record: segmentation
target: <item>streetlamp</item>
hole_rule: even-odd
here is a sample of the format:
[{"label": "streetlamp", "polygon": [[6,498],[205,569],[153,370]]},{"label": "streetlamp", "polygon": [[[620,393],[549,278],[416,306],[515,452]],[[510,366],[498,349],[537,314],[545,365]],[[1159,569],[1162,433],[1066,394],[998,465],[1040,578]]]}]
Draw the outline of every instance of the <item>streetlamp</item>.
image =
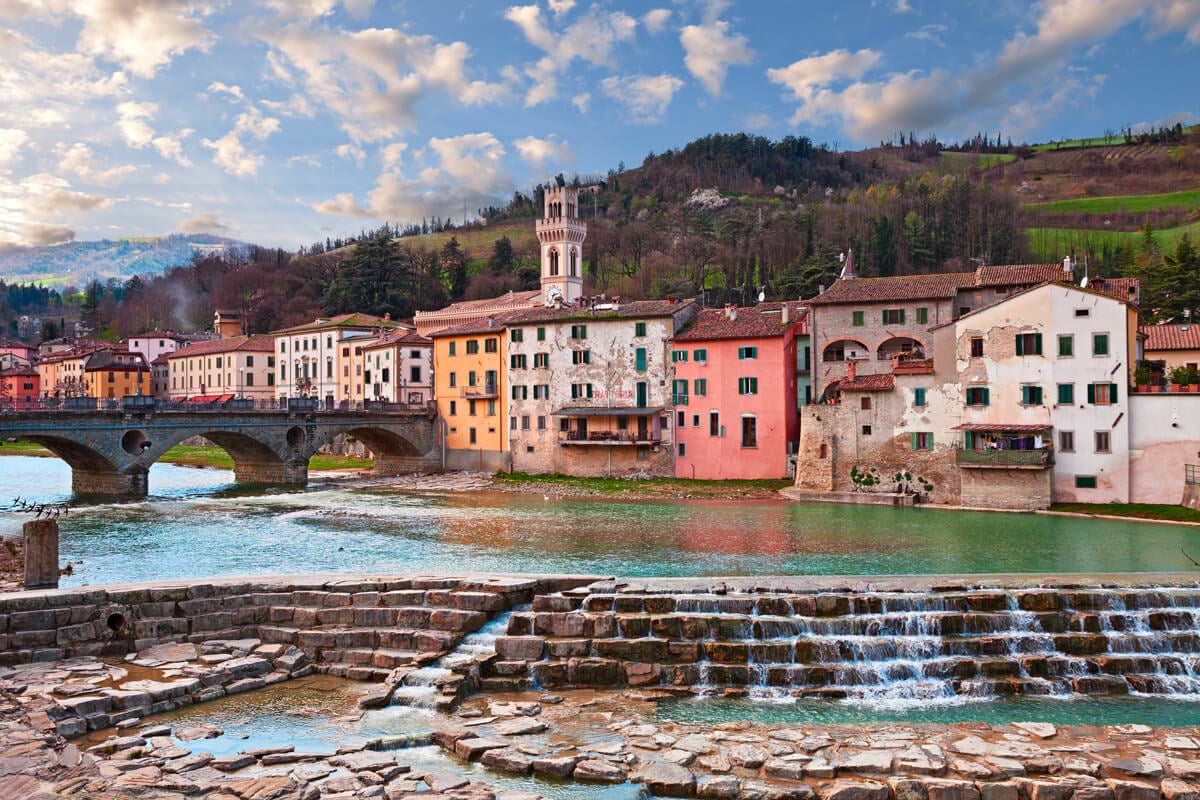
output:
[{"label": "streetlamp", "polygon": [[238,369],[239,377],[239,399],[244,399],[245,373],[245,367]]}]

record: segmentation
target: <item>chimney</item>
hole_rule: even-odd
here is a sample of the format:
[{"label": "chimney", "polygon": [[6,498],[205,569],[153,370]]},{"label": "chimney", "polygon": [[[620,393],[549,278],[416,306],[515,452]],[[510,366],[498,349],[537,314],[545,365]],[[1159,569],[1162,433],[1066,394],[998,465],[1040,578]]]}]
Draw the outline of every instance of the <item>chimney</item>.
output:
[{"label": "chimney", "polygon": [[1069,277],[1073,275],[1073,267],[1070,255],[1063,258],[1063,271],[1065,275]]},{"label": "chimney", "polygon": [[850,383],[856,380],[856,361],[851,360],[847,362],[847,379]]},{"label": "chimney", "polygon": [[489,317],[488,320],[488,328],[490,328],[494,327],[495,323],[495,319],[493,317]]},{"label": "chimney", "polygon": [[724,305],[724,315],[726,319],[730,319],[731,317],[732,306],[729,302]]},{"label": "chimney", "polygon": [[729,312],[729,317],[730,321],[737,321],[738,311],[736,307],[732,307]]},{"label": "chimney", "polygon": [[782,305],[781,316],[782,325],[786,325],[790,324],[790,305],[785,301]]},{"label": "chimney", "polygon": [[384,316],[384,320],[387,321],[391,321],[392,318],[390,312],[386,312]]}]

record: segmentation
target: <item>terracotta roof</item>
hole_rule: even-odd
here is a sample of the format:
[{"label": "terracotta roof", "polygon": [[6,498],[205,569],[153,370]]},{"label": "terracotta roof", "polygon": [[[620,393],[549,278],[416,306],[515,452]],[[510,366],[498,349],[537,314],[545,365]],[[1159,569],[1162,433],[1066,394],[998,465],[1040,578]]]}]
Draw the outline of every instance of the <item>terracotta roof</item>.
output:
[{"label": "terracotta roof", "polygon": [[894,387],[894,377],[892,373],[859,375],[852,381],[845,379],[840,380],[837,385],[837,391],[891,391]]},{"label": "terracotta roof", "polygon": [[1168,324],[1164,325],[1141,326],[1139,330],[1147,336],[1143,348],[1145,352],[1175,350],[1200,350],[1200,325],[1194,324]]},{"label": "terracotta roof", "polygon": [[725,309],[704,309],[674,338],[678,341],[692,341],[726,339],[781,337],[788,329],[800,321],[808,311],[805,307],[797,303],[790,303],[791,321],[786,325],[782,324],[781,303],[764,303],[752,308],[737,308],[736,319],[730,319]]},{"label": "terracotta roof", "polygon": [[385,334],[373,342],[362,345],[363,349],[370,349],[395,345],[401,345],[428,346],[432,345],[432,340],[407,329],[400,329]]},{"label": "terracotta roof", "polygon": [[168,354],[168,359],[184,358],[229,352],[274,352],[274,341],[272,335],[255,335],[253,336],[242,336],[198,342],[187,347]]},{"label": "terracotta roof", "polygon": [[162,353],[154,359],[151,363],[151,365],[160,365],[167,364],[169,360],[170,353]]},{"label": "terracotta roof", "polygon": [[446,336],[489,333],[499,333],[504,330],[508,320],[522,312],[507,312],[493,315],[435,331],[429,334],[430,340]]},{"label": "terracotta roof", "polygon": [[181,334],[175,331],[165,330],[159,330],[157,329],[132,335],[127,338],[130,339],[153,338],[163,338],[178,339],[183,338]]},{"label": "terracotta roof", "polygon": [[844,280],[838,279],[828,290],[805,302],[816,305],[850,303],[873,303],[895,301],[940,299],[951,299],[962,289],[975,287],[986,288],[1033,285],[1061,279],[1064,275],[1060,264],[1023,264],[983,267],[971,272],[959,272]]},{"label": "terracotta roof", "polygon": [[17,366],[6,369],[0,371],[0,376],[16,377],[29,376],[37,376],[40,374],[37,369],[27,366]]},{"label": "terracotta roof", "polygon": [[538,301],[541,295],[540,291],[535,290],[523,292],[511,292],[497,297],[478,300],[461,301],[433,311],[420,311],[416,314],[423,317],[434,315],[450,315],[473,312],[484,312],[491,308],[504,309],[516,304],[522,304]]},{"label": "terracotta roof", "polygon": [[584,322],[592,320],[664,317],[672,316],[682,309],[696,303],[693,299],[675,301],[661,300],[633,301],[622,303],[613,303],[611,308],[578,308],[571,306],[560,308],[544,306],[511,312],[507,318],[508,324],[525,324],[545,321],[578,320]]},{"label": "terracotta roof", "polygon": [[122,371],[142,371],[148,368],[143,356],[139,353],[131,354],[137,357],[133,362],[120,362],[115,359],[117,355],[130,355],[129,351],[116,351],[108,349],[94,351],[88,358],[84,366],[85,371],[99,370]]},{"label": "terracotta roof", "polygon": [[1094,278],[1089,281],[1088,289],[1100,292],[1124,301],[1132,302],[1136,304],[1140,302],[1140,286],[1137,278]]},{"label": "terracotta roof", "polygon": [[1087,294],[1100,296],[1126,303],[1130,302],[1129,298],[1116,293],[1090,288],[1082,288],[1070,282],[1046,282],[1023,288],[1018,291],[999,298],[993,302],[973,309],[969,312],[946,322],[931,326],[928,330],[932,331],[955,325],[962,320],[990,310],[1014,298],[1045,286],[1053,285]]},{"label": "terracotta roof", "polygon": [[399,322],[363,313],[349,313],[326,318],[312,322],[271,332],[276,335],[298,333],[336,328],[387,328],[408,327]]}]

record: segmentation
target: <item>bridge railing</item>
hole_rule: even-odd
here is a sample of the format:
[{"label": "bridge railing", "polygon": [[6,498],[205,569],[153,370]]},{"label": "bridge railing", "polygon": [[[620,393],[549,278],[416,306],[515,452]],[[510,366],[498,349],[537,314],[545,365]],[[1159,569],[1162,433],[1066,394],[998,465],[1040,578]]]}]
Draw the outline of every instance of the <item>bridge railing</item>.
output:
[{"label": "bridge railing", "polygon": [[228,413],[273,411],[339,413],[369,413],[436,412],[436,404],[432,401],[405,403],[370,401],[352,403],[344,401],[331,403],[313,398],[285,398],[269,399],[231,398],[223,400],[163,400],[148,396],[131,396],[120,398],[90,398],[86,397],[46,398],[21,404],[0,403],[0,413],[113,411],[134,412],[213,412]]}]

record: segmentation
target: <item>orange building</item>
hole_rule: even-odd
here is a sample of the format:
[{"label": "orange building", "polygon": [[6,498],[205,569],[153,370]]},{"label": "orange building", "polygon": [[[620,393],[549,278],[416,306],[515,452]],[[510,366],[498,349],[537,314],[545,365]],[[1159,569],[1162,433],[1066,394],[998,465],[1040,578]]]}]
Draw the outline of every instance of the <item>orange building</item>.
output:
[{"label": "orange building", "polygon": [[501,318],[488,318],[433,332],[433,367],[438,415],[443,426],[446,468],[487,471],[508,470],[511,464],[508,448],[506,382],[505,366],[507,349],[505,331]]}]

